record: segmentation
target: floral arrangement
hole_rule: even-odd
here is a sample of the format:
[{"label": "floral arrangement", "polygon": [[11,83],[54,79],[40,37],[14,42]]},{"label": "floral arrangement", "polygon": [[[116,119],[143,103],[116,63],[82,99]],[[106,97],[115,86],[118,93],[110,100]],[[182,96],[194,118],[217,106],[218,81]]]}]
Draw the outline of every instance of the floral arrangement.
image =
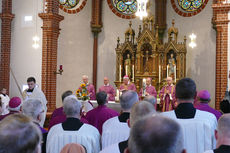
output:
[{"label": "floral arrangement", "polygon": [[89,94],[85,84],[81,84],[81,88],[80,88],[76,91],[76,95],[79,100],[81,100],[85,101],[90,99],[89,96]]}]

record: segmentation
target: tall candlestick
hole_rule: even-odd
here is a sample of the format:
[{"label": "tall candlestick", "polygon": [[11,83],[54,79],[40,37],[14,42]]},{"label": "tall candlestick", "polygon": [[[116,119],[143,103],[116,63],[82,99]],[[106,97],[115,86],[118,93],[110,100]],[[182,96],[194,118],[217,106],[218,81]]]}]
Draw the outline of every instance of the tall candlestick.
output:
[{"label": "tall candlestick", "polygon": [[168,64],[167,66],[167,79],[168,77]]},{"label": "tall candlestick", "polygon": [[133,74],[132,79],[134,83],[134,64],[132,67],[132,76]]},{"label": "tall candlestick", "polygon": [[117,98],[116,98],[118,102],[119,100],[120,93],[118,89],[117,89],[116,94],[117,94]]},{"label": "tall candlestick", "polygon": [[121,65],[119,65],[119,80],[121,83]]},{"label": "tall candlestick", "polygon": [[127,70],[125,70],[127,77],[128,75],[128,66],[127,64],[125,69]]},{"label": "tall candlestick", "polygon": [[159,84],[161,80],[161,65],[159,65]]},{"label": "tall candlestick", "polygon": [[175,82],[176,84],[176,64],[174,67],[174,72]]}]

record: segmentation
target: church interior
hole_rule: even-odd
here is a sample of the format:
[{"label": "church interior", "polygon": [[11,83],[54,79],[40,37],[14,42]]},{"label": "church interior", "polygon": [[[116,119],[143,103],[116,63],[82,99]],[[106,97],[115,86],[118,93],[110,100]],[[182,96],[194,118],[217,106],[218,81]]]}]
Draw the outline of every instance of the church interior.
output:
[{"label": "church interior", "polygon": [[[49,122],[53,115],[54,110],[62,108],[61,112],[64,113],[63,102],[63,93],[69,90],[83,103],[84,107],[80,109],[82,117],[80,121],[84,123],[89,122],[87,109],[94,110],[100,98],[96,93],[109,86],[115,90],[113,96],[107,106],[117,111],[112,116],[118,116],[118,112],[125,112],[123,106],[118,103],[122,101],[122,95],[133,89],[138,96],[137,100],[142,100],[150,95],[154,96],[156,100],[155,109],[163,112],[178,108],[181,97],[177,97],[181,91],[175,91],[177,82],[180,90],[180,80],[191,78],[196,84],[195,95],[188,100],[199,97],[202,102],[202,96],[206,97],[212,109],[220,110],[220,102],[224,99],[230,100],[229,96],[230,60],[230,0],[224,0],[0,0],[1,49],[0,64],[0,89],[3,95],[9,95],[9,98],[18,97],[26,101],[21,106],[27,108],[27,101],[33,92],[42,93],[41,99],[47,99],[42,102],[46,116],[46,120],[40,120],[46,129],[50,128]],[[167,97],[170,104],[173,100],[176,104],[165,105]],[[155,90],[150,94],[147,88],[151,86]],[[100,136],[102,132],[101,126],[96,133]],[[137,112],[139,107],[149,106],[143,102],[142,106],[136,106]],[[216,118],[214,122],[210,123],[217,127]],[[63,130],[70,128],[62,124]],[[194,83],[187,80],[191,85],[192,91]],[[47,144],[52,141],[48,135]],[[100,150],[88,151],[98,153]],[[197,129],[201,124],[195,124]],[[1,122],[0,124],[0,138],[1,136]],[[169,116],[166,112],[163,116]],[[67,113],[65,119],[69,119]],[[194,128],[191,123],[190,129]],[[33,90],[37,88],[42,91]],[[203,91],[201,96],[199,91]],[[111,95],[107,93],[107,98]],[[183,121],[183,125],[188,123]],[[28,84],[31,82],[36,84]],[[195,153],[203,153],[199,151]]]},{"label": "church interior", "polygon": [[[139,26],[143,24],[141,19],[135,16],[135,11],[124,12],[120,11],[112,4],[112,0],[97,1],[85,0],[81,0],[74,8],[69,8],[61,5],[57,2],[37,0],[13,0],[1,5],[2,19],[1,24],[5,13],[10,15],[10,22],[5,24],[11,24],[11,29],[0,29],[11,33],[11,37],[4,38],[2,30],[2,46],[5,39],[9,39],[6,46],[7,50],[2,47],[2,61],[6,61],[1,67],[1,73],[8,73],[1,76],[1,86],[8,88],[10,96],[19,96],[28,76],[34,76],[38,84],[45,93],[49,102],[49,106],[52,110],[61,105],[60,94],[69,89],[75,91],[81,83],[81,79],[82,75],[88,75],[91,83],[96,84],[96,91],[103,83],[103,77],[108,77],[111,85],[115,87],[117,68],[116,56],[117,38],[119,37],[121,43],[125,42],[125,33],[128,28],[131,21],[135,35],[134,40],[136,44]],[[228,25],[227,20],[221,16],[228,16],[228,9],[222,1],[204,1],[204,5],[198,9],[191,11],[183,11],[177,3],[172,0],[151,0],[147,10],[149,15],[151,15],[154,23],[154,30],[158,25],[159,40],[165,43],[168,41],[168,30],[172,25],[172,21],[174,21],[174,25],[178,30],[177,42],[183,42],[186,36],[186,53],[185,68],[183,77],[189,77],[194,79],[197,84],[198,90],[207,89],[211,94],[211,103],[212,107],[219,107],[218,103],[223,97],[227,86],[228,78],[228,45],[218,44],[218,39],[226,39],[226,44],[228,41]],[[192,33],[196,35],[195,43],[196,47],[189,47]],[[62,75],[54,74],[60,67],[61,64],[64,70]],[[217,28],[222,29],[227,28],[221,32],[219,37]],[[52,21],[47,15],[55,15]],[[38,41],[34,42],[33,37],[37,35]],[[156,62],[156,71],[160,65]],[[32,47],[35,42],[39,47]],[[47,33],[53,34],[48,36],[45,31],[47,28]],[[20,89],[16,88],[18,83]],[[11,72],[15,75],[15,80]],[[161,79],[165,79],[165,74]],[[157,78],[158,73],[154,75]],[[6,55],[8,59],[4,59]]]}]

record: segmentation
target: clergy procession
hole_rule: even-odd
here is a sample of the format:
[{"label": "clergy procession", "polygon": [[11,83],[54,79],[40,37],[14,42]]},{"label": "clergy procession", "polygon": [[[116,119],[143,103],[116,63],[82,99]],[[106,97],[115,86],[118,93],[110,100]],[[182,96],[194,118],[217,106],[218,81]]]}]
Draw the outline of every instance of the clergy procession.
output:
[{"label": "clergy procession", "polygon": [[[0,152],[15,153],[93,153],[179,153],[230,153],[230,113],[223,114],[207,105],[211,101],[210,94],[207,90],[202,90],[197,92],[196,84],[191,78],[184,78],[180,80],[174,85],[171,77],[166,78],[167,84],[162,87],[158,95],[155,87],[151,84],[152,78],[146,78],[146,87],[137,94],[135,85],[131,83],[128,76],[124,76],[124,81],[119,90],[120,97],[119,98],[120,112],[110,107],[110,103],[115,100],[116,95],[116,91],[110,84],[108,77],[104,77],[104,83],[97,92],[89,81],[87,76],[83,74],[82,79],[83,85],[79,86],[80,93],[69,90],[64,92],[61,96],[63,106],[53,111],[48,123],[48,126],[43,123],[46,119],[47,104],[46,97],[36,84],[35,78],[30,76],[27,80],[28,88],[23,93],[23,99],[16,97],[9,99],[4,87],[1,92],[0,139]],[[86,92],[88,98],[85,102],[80,98],[85,97],[84,92]],[[96,98],[97,106],[92,105]],[[86,91],[82,91],[85,87]],[[84,107],[87,107],[84,112]]]}]

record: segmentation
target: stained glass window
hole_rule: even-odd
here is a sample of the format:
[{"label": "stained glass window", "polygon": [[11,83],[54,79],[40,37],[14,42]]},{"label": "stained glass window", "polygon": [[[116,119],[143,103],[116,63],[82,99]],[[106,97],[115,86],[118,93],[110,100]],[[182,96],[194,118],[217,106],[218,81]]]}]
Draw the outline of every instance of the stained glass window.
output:
[{"label": "stained glass window", "polygon": [[136,0],[112,0],[113,5],[116,9],[118,11],[123,14],[127,15],[131,15],[135,13],[137,10],[137,4]]},{"label": "stained glass window", "polygon": [[59,3],[65,7],[66,8],[71,9],[75,7],[79,2],[79,0],[59,0]]},{"label": "stained glass window", "polygon": [[190,12],[196,11],[204,4],[205,0],[178,0],[178,3],[181,8],[185,11]]}]

